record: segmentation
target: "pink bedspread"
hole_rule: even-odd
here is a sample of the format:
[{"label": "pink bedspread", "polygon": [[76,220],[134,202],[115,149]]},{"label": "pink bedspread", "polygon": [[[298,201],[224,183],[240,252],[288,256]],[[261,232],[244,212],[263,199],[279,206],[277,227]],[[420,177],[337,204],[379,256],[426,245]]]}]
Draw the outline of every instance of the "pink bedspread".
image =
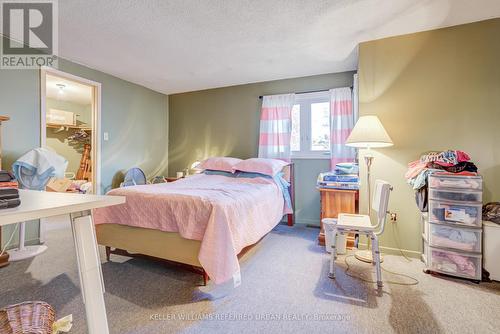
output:
[{"label": "pink bedspread", "polygon": [[278,224],[284,213],[284,202],[282,192],[273,180],[264,178],[233,178],[224,176],[199,174],[171,183],[135,186],[111,190],[108,194],[126,196],[126,204],[98,209],[94,211],[95,224],[113,223],[178,233],[184,238],[202,241],[198,258],[201,264],[212,280],[217,284],[225,282],[238,275],[240,270],[237,255],[244,247],[254,244]]}]

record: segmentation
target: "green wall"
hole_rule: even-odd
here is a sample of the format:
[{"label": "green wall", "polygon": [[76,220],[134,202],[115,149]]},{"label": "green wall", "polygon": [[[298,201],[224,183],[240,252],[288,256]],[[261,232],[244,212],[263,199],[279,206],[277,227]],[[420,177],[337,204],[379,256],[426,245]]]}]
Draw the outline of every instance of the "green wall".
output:
[{"label": "green wall", "polygon": [[[327,89],[352,85],[354,72],[339,73],[265,82],[227,87],[172,95],[169,96],[169,173],[174,176],[176,171],[181,171],[197,160],[201,160],[210,156],[232,156],[242,158],[248,158],[257,156],[260,112],[261,100],[257,97],[264,95]],[[320,159],[308,160],[296,160],[296,218],[299,223],[319,224],[319,195],[315,188],[316,178],[319,173],[329,169],[329,161]]]},{"label": "green wall", "polygon": [[[359,79],[360,115],[377,114],[395,143],[391,148],[376,150],[373,171],[374,178],[383,178],[395,186],[391,196],[390,210],[398,213],[399,219],[395,226],[389,226],[382,238],[382,246],[397,248],[398,241],[402,248],[420,252],[420,227],[413,192],[404,180],[407,163],[418,158],[422,152],[433,150],[460,149],[469,153],[484,178],[484,201],[500,201],[500,68],[498,64],[500,57],[500,19],[486,21],[431,31],[362,43],[359,49]],[[360,210],[366,210],[366,198],[362,197]]]},{"label": "green wall", "polygon": [[320,222],[320,197],[316,187],[317,178],[319,173],[330,170],[330,159],[294,159],[295,167],[295,188],[295,214],[297,223],[315,225],[319,226]]},{"label": "green wall", "polygon": [[[168,158],[168,96],[84,66],[60,59],[59,70],[102,83],[102,112],[101,116],[102,132],[109,132],[109,141],[102,141],[102,156],[101,175],[103,192],[108,191],[112,185],[119,182],[121,173],[134,166],[139,166],[149,175],[166,174]],[[10,169],[11,164],[21,155],[31,149],[40,146],[40,90],[38,70],[0,70],[0,114],[10,115],[11,119],[3,125],[4,168]],[[28,232],[28,239],[37,238],[38,232],[31,227]],[[8,229],[4,229],[3,240],[9,234]]]}]

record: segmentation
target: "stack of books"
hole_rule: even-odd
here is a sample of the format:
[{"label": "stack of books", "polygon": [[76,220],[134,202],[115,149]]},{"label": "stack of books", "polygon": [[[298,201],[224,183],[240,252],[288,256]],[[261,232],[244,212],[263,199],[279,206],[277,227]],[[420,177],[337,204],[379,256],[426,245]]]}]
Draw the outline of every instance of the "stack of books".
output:
[{"label": "stack of books", "polygon": [[318,188],[330,188],[335,189],[354,190],[358,190],[360,185],[359,180],[359,176],[358,174],[359,170],[357,164],[353,163],[342,163],[337,165],[333,172],[320,173],[318,177],[317,184]]},{"label": "stack of books", "polygon": [[20,205],[20,202],[18,188],[18,183],[10,172],[6,171],[0,171],[0,209],[12,208]]}]

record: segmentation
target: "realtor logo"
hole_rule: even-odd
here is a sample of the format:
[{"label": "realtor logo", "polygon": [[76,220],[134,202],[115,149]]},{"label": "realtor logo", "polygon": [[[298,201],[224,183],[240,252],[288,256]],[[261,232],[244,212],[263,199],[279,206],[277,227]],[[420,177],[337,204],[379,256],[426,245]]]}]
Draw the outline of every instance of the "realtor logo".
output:
[{"label": "realtor logo", "polygon": [[2,36],[0,68],[5,69],[31,69],[46,66],[57,67],[57,0],[21,1],[14,1],[0,0],[1,8],[1,32]]}]

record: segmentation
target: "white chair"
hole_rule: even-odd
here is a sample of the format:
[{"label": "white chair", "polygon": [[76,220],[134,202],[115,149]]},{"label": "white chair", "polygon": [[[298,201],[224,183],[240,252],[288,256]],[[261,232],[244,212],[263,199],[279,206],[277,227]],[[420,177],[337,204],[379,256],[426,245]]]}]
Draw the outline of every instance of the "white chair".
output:
[{"label": "white chair", "polygon": [[[382,283],[380,262],[380,254],[378,240],[379,235],[383,233],[386,221],[389,196],[392,189],[391,185],[385,181],[376,180],[375,191],[373,195],[372,210],[376,212],[377,216],[377,225],[371,225],[370,216],[366,215],[348,214],[339,214],[336,225],[332,230],[332,250],[331,255],[329,277],[335,280],[335,260],[337,256],[336,251],[336,240],[337,233],[343,234],[348,233],[364,234],[372,240],[372,255],[373,261],[376,266],[377,282],[377,286],[382,287]],[[323,224],[332,222],[336,219],[328,218],[322,220]]]}]

